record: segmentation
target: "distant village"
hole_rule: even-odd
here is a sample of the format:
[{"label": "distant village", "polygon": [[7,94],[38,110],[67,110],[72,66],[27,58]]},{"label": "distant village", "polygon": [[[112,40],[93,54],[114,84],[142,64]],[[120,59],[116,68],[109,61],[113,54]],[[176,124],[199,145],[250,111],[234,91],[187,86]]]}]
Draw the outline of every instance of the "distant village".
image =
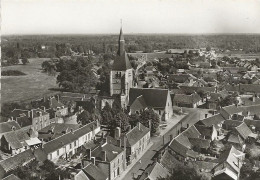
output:
[{"label": "distant village", "polygon": [[[40,97],[32,101],[34,108],[30,109],[25,108],[12,109],[7,121],[0,123],[0,178],[5,180],[22,179],[22,169],[33,169],[31,177],[37,179],[46,179],[45,174],[49,167],[66,175],[58,174],[58,179],[91,180],[112,180],[127,179],[150,180],[170,178],[176,168],[193,168],[201,179],[224,180],[248,179],[254,173],[260,178],[260,60],[254,57],[225,57],[215,48],[185,49],[170,49],[163,51],[127,53],[125,49],[125,39],[121,28],[118,41],[118,49],[117,54],[111,62],[112,68],[109,74],[109,94],[100,94],[100,89],[92,89],[87,93],[62,92],[51,96]],[[123,111],[122,117],[116,117],[118,126],[103,123],[97,115],[95,117],[95,110],[104,111],[109,108],[104,114],[108,120],[116,102]],[[94,65],[91,72],[99,79],[101,69],[100,65]],[[133,118],[136,122],[125,125],[124,114]],[[88,118],[92,121],[83,122],[86,118],[84,112],[93,112]],[[74,52],[73,56],[83,56],[87,55]],[[87,54],[95,55],[91,50]],[[49,48],[43,45],[43,49]],[[113,126],[112,130],[107,127]]]}]

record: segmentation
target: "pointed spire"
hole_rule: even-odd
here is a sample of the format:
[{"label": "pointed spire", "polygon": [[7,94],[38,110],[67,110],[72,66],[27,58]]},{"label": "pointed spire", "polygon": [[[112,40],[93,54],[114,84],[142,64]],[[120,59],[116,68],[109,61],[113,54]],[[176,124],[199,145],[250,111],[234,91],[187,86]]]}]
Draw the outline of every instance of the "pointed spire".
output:
[{"label": "pointed spire", "polygon": [[120,30],[119,41],[124,41],[124,38],[122,28],[122,18],[121,20],[121,26]]}]

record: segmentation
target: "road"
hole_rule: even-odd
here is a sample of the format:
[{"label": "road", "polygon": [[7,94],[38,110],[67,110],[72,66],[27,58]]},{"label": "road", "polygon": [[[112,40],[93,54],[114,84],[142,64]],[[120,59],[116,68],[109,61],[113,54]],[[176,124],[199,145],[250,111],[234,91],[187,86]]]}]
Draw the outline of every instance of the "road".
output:
[{"label": "road", "polygon": [[141,158],[141,163],[136,163],[127,173],[122,179],[127,179],[127,180],[136,178],[138,175],[142,174],[143,170],[150,164],[157,155],[160,150],[170,141],[171,136],[173,137],[177,136],[178,132],[179,130],[180,132],[181,127],[185,127],[190,126],[196,123],[196,122],[204,117],[208,110],[202,109],[187,109],[188,113],[188,114],[183,118],[174,126],[167,132],[166,132],[164,136],[152,137],[151,139],[153,143],[153,144],[150,148]]}]

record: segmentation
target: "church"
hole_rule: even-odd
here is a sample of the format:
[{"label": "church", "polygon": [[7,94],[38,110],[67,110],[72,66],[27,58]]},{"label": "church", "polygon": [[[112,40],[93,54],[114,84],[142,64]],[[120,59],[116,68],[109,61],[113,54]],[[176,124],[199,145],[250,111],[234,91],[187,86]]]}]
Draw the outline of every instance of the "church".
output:
[{"label": "church", "polygon": [[133,86],[134,80],[133,82],[134,76],[133,69],[131,65],[127,54],[125,50],[125,42],[123,34],[122,28],[121,26],[120,33],[118,43],[118,51],[112,67],[112,69],[110,73],[110,96],[117,98],[120,98],[121,106],[122,108],[126,108],[128,104],[129,100],[129,94],[130,88],[134,87]]}]

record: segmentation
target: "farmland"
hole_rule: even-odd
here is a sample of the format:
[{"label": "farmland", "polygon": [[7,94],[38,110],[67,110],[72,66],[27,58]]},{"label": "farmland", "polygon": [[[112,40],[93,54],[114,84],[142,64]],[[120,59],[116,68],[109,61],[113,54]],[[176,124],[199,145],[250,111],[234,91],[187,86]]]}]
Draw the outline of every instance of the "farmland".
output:
[{"label": "farmland", "polygon": [[9,102],[19,102],[28,101],[34,99],[40,98],[44,95],[49,95],[53,93],[55,93],[56,92],[49,89],[52,88],[56,88],[58,87],[56,83],[56,77],[54,76],[48,76],[47,74],[42,72],[41,65],[43,61],[48,60],[45,58],[31,58],[33,59],[29,59],[30,64],[24,65],[16,65],[12,66],[2,67],[2,71],[9,70],[18,70],[25,73],[27,75],[23,76],[2,76],[1,79],[1,87],[2,85],[1,94],[1,101],[2,103]]}]

